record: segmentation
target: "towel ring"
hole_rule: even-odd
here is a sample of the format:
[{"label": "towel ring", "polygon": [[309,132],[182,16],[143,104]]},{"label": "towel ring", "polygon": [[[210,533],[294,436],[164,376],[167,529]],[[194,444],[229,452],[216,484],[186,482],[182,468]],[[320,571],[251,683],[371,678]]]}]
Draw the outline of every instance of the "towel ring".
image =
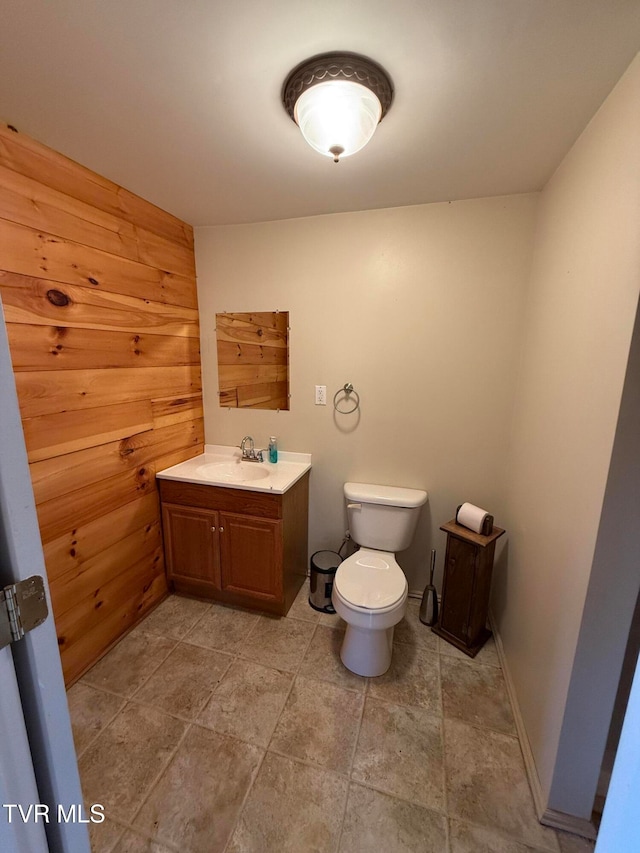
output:
[{"label": "towel ring", "polygon": [[[335,393],[333,400],[334,409],[341,414],[350,414],[358,410],[360,401],[358,393],[354,389],[352,383],[344,383],[346,384]],[[355,398],[355,402],[352,408],[344,410],[338,407],[338,398],[340,394],[345,394],[348,402],[351,398],[352,394]]]}]

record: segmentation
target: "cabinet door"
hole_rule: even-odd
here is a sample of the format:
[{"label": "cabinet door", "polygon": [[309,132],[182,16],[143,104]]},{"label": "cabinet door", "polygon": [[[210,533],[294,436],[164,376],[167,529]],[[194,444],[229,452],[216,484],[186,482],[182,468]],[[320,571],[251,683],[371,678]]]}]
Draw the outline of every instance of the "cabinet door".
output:
[{"label": "cabinet door", "polygon": [[221,574],[223,591],[230,593],[248,595],[257,600],[278,601],[282,600],[282,522],[228,513],[220,513]]},{"label": "cabinet door", "polygon": [[220,589],[220,565],[218,512],[170,504],[163,504],[162,509],[166,559],[168,576],[176,588],[189,592],[205,594]]},{"label": "cabinet door", "polygon": [[469,635],[470,610],[472,605],[476,566],[477,548],[453,536],[449,536],[447,547],[441,623],[442,628],[459,639],[467,642]]}]

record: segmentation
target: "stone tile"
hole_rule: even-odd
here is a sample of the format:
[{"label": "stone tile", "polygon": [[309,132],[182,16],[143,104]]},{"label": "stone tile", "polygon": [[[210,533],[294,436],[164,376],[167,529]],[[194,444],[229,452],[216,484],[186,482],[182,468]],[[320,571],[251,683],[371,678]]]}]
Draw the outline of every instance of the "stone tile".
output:
[{"label": "stone tile", "polygon": [[78,757],[100,731],[107,725],[124,705],[126,700],[78,681],[67,693],[67,697],[72,726],[74,742]]},{"label": "stone tile", "polygon": [[273,753],[267,753],[250,793],[226,853],[332,853],[336,851],[348,785],[347,780],[319,768],[301,764]]},{"label": "stone tile", "polygon": [[311,643],[300,667],[299,673],[317,679],[331,682],[343,687],[364,692],[367,683],[367,679],[350,671],[345,667],[340,658],[340,650],[344,637],[344,632],[338,629],[317,625]]},{"label": "stone tile", "polygon": [[214,603],[197,623],[184,637],[185,642],[233,654],[237,653],[251,631],[256,625],[260,619],[259,615],[245,610],[226,607]]},{"label": "stone tile", "polygon": [[561,853],[592,853],[595,847],[595,842],[566,832],[557,832]]},{"label": "stone tile", "polygon": [[271,750],[314,763],[326,769],[346,774],[349,770],[361,719],[364,698],[361,694],[326,683],[298,676],[276,727],[270,746]]},{"label": "stone tile", "polygon": [[416,706],[423,708],[432,714],[441,716],[440,674],[439,669],[440,662],[438,654],[434,651],[406,644],[395,644],[393,648],[392,661],[389,670],[382,675],[369,679],[369,696],[396,704]]},{"label": "stone tile", "polygon": [[404,707],[383,702],[367,697],[352,772],[353,780],[436,810],[444,810],[443,754],[441,724],[440,720],[419,707]]},{"label": "stone tile", "polygon": [[154,709],[130,703],[126,705],[81,756],[79,766],[85,802],[104,804],[106,815],[120,821],[129,822],[141,804],[149,789],[168,762],[184,733],[186,727],[184,723]]},{"label": "stone tile", "polygon": [[[105,820],[101,823],[92,823],[88,824],[90,843],[92,853],[113,853],[116,844],[125,831],[124,827],[111,820],[108,814],[105,814]],[[91,802],[87,809],[90,808]]]},{"label": "stone tile", "polygon": [[402,621],[395,626],[394,633],[394,643],[403,643],[412,645],[438,652],[438,637],[432,631],[430,627],[419,621],[419,613],[420,601],[409,599],[407,605],[407,610],[405,616]]},{"label": "stone tile", "polygon": [[277,669],[291,672],[296,670],[305,654],[315,627],[313,623],[292,619],[261,616],[255,628],[241,646],[239,652],[241,656],[254,662]]},{"label": "stone tile", "polygon": [[115,853],[173,853],[173,849],[165,846],[153,840],[137,834],[128,828],[112,852]]},{"label": "stone tile", "polygon": [[448,810],[451,817],[499,830],[519,841],[536,848],[558,852],[559,848],[554,830],[541,826],[536,816],[518,740],[513,737],[485,729],[476,728],[454,720],[444,720],[444,728]]},{"label": "stone tile", "polygon": [[81,682],[116,693],[128,698],[137,690],[168,656],[176,644],[175,640],[148,633],[139,626],[126,636],[82,677]]},{"label": "stone tile", "polygon": [[319,624],[327,627],[336,628],[343,631],[346,630],[347,623],[337,614],[320,613]]},{"label": "stone tile", "polygon": [[[451,657],[443,656],[441,660],[441,681],[444,716],[516,736],[516,728],[503,676],[499,668],[478,664],[474,665]],[[473,697],[473,701],[469,701],[469,697]]]},{"label": "stone tile", "polygon": [[373,790],[352,784],[349,793],[345,818],[339,849],[340,853],[371,853],[375,851],[387,851],[391,853],[425,853],[429,851],[444,853],[447,849],[445,817],[420,806],[397,799]]},{"label": "stone tile", "polygon": [[134,695],[134,701],[151,705],[169,713],[193,720],[209,699],[227,669],[233,658],[223,653],[184,643],[180,643],[149,679]]},{"label": "stone tile", "polygon": [[320,617],[320,612],[313,609],[309,603],[309,583],[308,578],[303,584],[299,591],[297,596],[287,614],[287,618],[295,618],[310,622],[317,623]]},{"label": "stone tile", "polygon": [[228,670],[207,705],[199,714],[197,722],[222,734],[234,736],[259,746],[266,747],[270,740],[283,707],[287,699],[293,678],[292,674],[237,659]]},{"label": "stone tile", "polygon": [[183,638],[186,634],[210,608],[211,604],[206,602],[177,595],[170,595],[154,610],[144,619],[144,627],[146,631],[179,640]]},{"label": "stone tile", "polygon": [[[417,619],[419,603],[410,601],[406,618],[395,628],[393,666],[385,676],[365,680],[346,670],[338,658],[345,625],[337,616],[318,613],[308,606],[306,583],[288,616],[281,620],[172,595],[68,693],[86,802],[105,804],[106,823],[89,825],[93,853],[245,852],[336,850],[339,839],[342,853],[372,850],[471,853],[588,853],[594,843],[541,826],[536,819],[493,638],[474,660],[438,638]],[[439,684],[441,677],[447,752],[443,758]],[[181,740],[188,725],[168,714],[182,715],[197,722]],[[445,840],[445,764],[449,834]],[[350,789],[345,776],[354,757]]]},{"label": "stone tile", "polygon": [[477,826],[456,820],[450,820],[450,847],[451,853],[541,853],[540,848],[535,848],[507,836],[496,830]]},{"label": "stone tile", "polygon": [[439,648],[440,654],[460,659],[469,662],[500,667],[500,663],[494,638],[492,635],[478,653],[475,658],[472,658],[445,640],[440,637],[439,644]]},{"label": "stone tile", "polygon": [[188,732],[172,760],[141,810],[133,825],[140,831],[153,836],[157,841],[174,845],[191,853],[217,853],[223,851],[235,824],[247,793],[265,752],[254,746],[194,725]]}]

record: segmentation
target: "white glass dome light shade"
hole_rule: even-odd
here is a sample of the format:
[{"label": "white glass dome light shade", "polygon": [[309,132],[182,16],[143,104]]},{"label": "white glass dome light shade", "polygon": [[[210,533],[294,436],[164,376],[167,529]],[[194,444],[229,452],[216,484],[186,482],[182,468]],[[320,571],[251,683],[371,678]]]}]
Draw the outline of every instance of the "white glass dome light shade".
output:
[{"label": "white glass dome light shade", "polygon": [[309,145],[324,156],[331,157],[337,163],[341,157],[351,155],[362,149],[372,137],[378,124],[390,109],[394,94],[392,81],[382,66],[365,56],[351,52],[334,51],[309,58],[295,67],[286,78],[281,93],[283,106],[291,119],[295,122]]},{"label": "white glass dome light shade", "polygon": [[365,86],[352,80],[330,79],[312,86],[302,93],[295,104],[294,118],[307,142],[319,153],[333,158],[335,162],[360,150],[370,141],[382,116],[381,102],[375,93]]}]

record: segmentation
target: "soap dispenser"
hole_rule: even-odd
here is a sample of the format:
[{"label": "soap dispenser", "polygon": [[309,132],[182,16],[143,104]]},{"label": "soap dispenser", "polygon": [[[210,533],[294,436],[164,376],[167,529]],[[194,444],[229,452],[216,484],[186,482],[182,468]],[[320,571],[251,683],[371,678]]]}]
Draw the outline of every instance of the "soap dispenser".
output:
[{"label": "soap dispenser", "polygon": [[269,440],[268,450],[269,462],[272,463],[277,463],[278,459],[278,453],[276,437],[272,435]]}]

